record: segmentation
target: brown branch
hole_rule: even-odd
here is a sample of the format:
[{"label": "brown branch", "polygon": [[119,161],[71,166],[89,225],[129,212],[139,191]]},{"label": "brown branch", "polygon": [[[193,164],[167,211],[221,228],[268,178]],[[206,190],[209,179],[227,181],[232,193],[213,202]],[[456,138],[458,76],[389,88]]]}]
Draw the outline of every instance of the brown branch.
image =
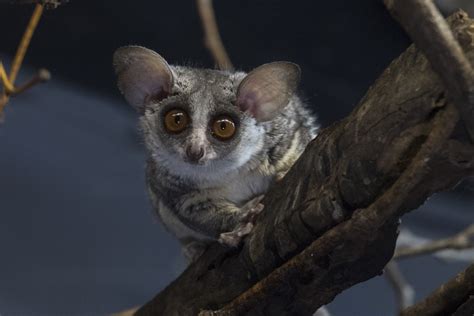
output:
[{"label": "brown branch", "polygon": [[68,0],[0,0],[0,3],[21,4],[39,4],[43,5],[46,9],[55,9],[59,6],[68,2],[70,1]]},{"label": "brown branch", "polygon": [[468,300],[463,303],[456,311],[456,312],[451,315],[454,316],[470,316],[474,315],[474,295],[471,295],[468,299]]},{"label": "brown branch", "polygon": [[[323,130],[308,147],[283,180],[274,185],[263,201],[265,208],[253,232],[239,249],[226,249],[217,244],[212,246],[176,280],[138,311],[136,315],[194,315],[203,310],[217,310],[221,313],[250,315],[311,314],[319,307],[329,302],[341,291],[380,273],[393,254],[399,215],[419,206],[431,194],[451,187],[462,179],[474,173],[474,146],[467,140],[469,136],[463,131],[451,134],[459,116],[455,108],[446,100],[441,82],[430,67],[427,59],[412,46],[395,60],[369,90],[356,109],[345,119]],[[455,30],[467,35],[466,27],[474,24],[466,15],[457,13],[450,20]],[[474,46],[465,45],[470,61],[474,62]]]},{"label": "brown branch", "polygon": [[203,27],[205,35],[204,40],[205,45],[208,49],[213,57],[214,60],[219,69],[224,70],[233,70],[233,66],[222,42],[219,32],[212,3],[212,0],[197,0],[197,5],[199,14]]},{"label": "brown branch", "polygon": [[9,80],[13,85],[15,81],[26,54],[26,52],[30,44],[33,34],[36,29],[43,12],[43,8],[44,8],[42,4],[37,4],[32,15],[28,25],[25,31],[21,40],[14,58],[9,76]]},{"label": "brown branch", "polygon": [[[326,257],[339,245],[347,244],[353,239],[361,241],[357,246],[363,249],[370,246],[376,237],[380,237],[377,233],[383,230],[385,225],[392,219],[402,215],[406,210],[401,207],[404,201],[408,198],[417,185],[421,185],[424,175],[428,173],[430,167],[428,163],[431,154],[440,149],[451,133],[457,120],[457,113],[447,107],[446,110],[440,113],[433,124],[433,129],[426,141],[416,155],[413,161],[394,184],[368,208],[355,211],[351,219],[342,223],[330,230],[297,255],[279,267],[219,311],[211,314],[216,316],[223,315],[241,315],[253,308],[268,297],[275,295],[275,291],[279,291],[284,284],[295,277],[295,273],[305,271],[318,272],[318,268],[312,269],[311,264]],[[358,256],[362,256],[363,252],[359,253],[349,248],[346,252],[356,252]],[[202,316],[209,314],[203,313]]]},{"label": "brown branch", "polygon": [[458,250],[472,248],[474,247],[474,223],[467,228],[459,233],[451,237],[434,241],[421,245],[409,247],[408,246],[402,247],[397,248],[395,252],[394,259],[400,259],[420,255],[429,254],[440,251],[450,249],[456,249]]},{"label": "brown branch", "polygon": [[16,95],[27,90],[36,84],[43,82],[50,79],[50,74],[46,69],[41,69],[34,77],[24,84],[19,87],[14,86],[19,71],[21,67],[32,37],[36,29],[43,12],[43,5],[38,3],[36,6],[21,40],[13,61],[10,73],[9,72],[8,78],[2,63],[0,61],[0,81],[3,85],[3,91],[0,95],[0,117],[2,116],[4,108],[8,102],[10,96]]},{"label": "brown branch", "polygon": [[17,87],[13,90],[8,92],[10,96],[15,96],[24,92],[28,90],[34,86],[38,84],[43,83],[50,80],[51,76],[50,72],[48,70],[44,69],[40,69],[31,79],[21,85]]},{"label": "brown branch", "polygon": [[[474,265],[471,265],[464,271],[460,273],[454,278],[436,290],[426,298],[415,305],[404,310],[401,314],[401,316],[417,316],[421,315],[425,316],[436,315],[450,315],[454,312],[474,295]],[[470,313],[474,312],[472,309]]]},{"label": "brown branch", "polygon": [[424,53],[447,89],[448,95],[453,101],[459,110],[472,141],[474,141],[474,70],[468,59],[465,55],[458,40],[462,42],[465,46],[473,43],[472,36],[474,33],[474,27],[470,26],[466,31],[471,34],[464,34],[467,33],[458,29],[457,39],[432,0],[383,0],[391,13],[400,23],[416,44],[418,49]]}]

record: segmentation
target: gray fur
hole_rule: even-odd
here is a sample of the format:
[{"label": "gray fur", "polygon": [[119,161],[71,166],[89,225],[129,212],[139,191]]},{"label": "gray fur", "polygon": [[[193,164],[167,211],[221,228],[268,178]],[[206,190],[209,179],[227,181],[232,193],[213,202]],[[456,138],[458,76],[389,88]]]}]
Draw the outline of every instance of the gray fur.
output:
[{"label": "gray fur", "polygon": [[[237,106],[236,101],[239,96],[239,85],[246,76],[244,72],[232,72],[176,66],[169,66],[173,75],[172,86],[170,94],[149,104],[143,104],[144,109],[140,124],[149,156],[146,170],[148,190],[154,208],[167,228],[180,239],[187,253],[194,252],[185,246],[219,239],[220,234],[231,231],[244,220],[242,211],[249,200],[266,192],[270,184],[285,174],[304,149],[308,142],[316,136],[317,128],[314,119],[293,90],[294,82],[281,83],[287,96],[271,90],[272,95],[265,95],[266,90],[258,86],[260,78],[251,88],[260,93],[253,102],[260,106],[258,98],[265,98],[266,106],[276,113],[264,112],[265,120]],[[218,140],[210,134],[209,125],[210,119],[223,114],[231,116],[237,123],[237,131],[234,137],[227,141]],[[180,134],[170,134],[164,129],[163,118],[165,113],[176,107],[186,110],[191,119],[191,126]],[[205,149],[204,157],[197,163],[187,162],[185,148],[197,143]],[[118,72],[121,90],[130,91],[141,80],[147,80],[146,75],[131,82],[129,76],[124,80]],[[279,67],[279,76],[276,80],[294,80],[295,74],[286,78],[281,73],[281,66],[294,67],[291,63],[276,64],[263,68]],[[121,71],[128,65],[121,64],[121,60],[128,60],[117,52],[114,58],[115,67]],[[277,98],[286,102],[279,109],[268,102]],[[142,53],[149,50],[139,47],[128,47],[127,52],[138,50]],[[272,82],[271,78],[261,86],[272,89],[267,84]],[[259,71],[259,77],[271,76],[271,73],[263,75]],[[154,99],[144,94],[143,100]],[[137,91],[132,91],[136,100]],[[155,58],[153,62],[163,62]],[[164,69],[162,64],[158,69]]]}]

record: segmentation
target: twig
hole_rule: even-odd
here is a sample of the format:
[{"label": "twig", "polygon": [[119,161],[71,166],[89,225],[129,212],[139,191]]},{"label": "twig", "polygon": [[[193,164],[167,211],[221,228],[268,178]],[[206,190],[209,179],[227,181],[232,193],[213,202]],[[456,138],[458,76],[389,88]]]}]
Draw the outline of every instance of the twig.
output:
[{"label": "twig", "polygon": [[417,316],[421,315],[425,316],[436,315],[450,315],[458,309],[462,305],[469,300],[469,296],[474,294],[474,265],[472,265],[436,290],[426,298],[420,302],[402,311],[401,316]]},{"label": "twig", "polygon": [[27,50],[30,44],[31,39],[40,19],[44,9],[42,4],[38,3],[35,7],[34,11],[29,22],[21,40],[13,61],[10,73],[7,78],[5,69],[0,61],[0,79],[4,87],[3,92],[0,96],[0,117],[2,114],[4,108],[9,101],[9,97],[20,93],[30,88],[34,85],[50,79],[50,74],[46,69],[42,69],[31,79],[26,83],[17,88],[16,89],[14,84],[24,59]]},{"label": "twig", "polygon": [[0,60],[0,82],[2,82],[3,86],[4,89],[7,94],[15,90],[15,88],[13,84],[10,81],[7,74],[2,62]]},{"label": "twig", "polygon": [[7,75],[2,63],[0,61],[0,81],[2,81],[4,85],[4,91],[7,96],[14,96],[18,94],[22,93],[29,89],[35,85],[50,80],[51,75],[49,71],[45,69],[40,69],[30,80],[18,87],[13,86],[10,81]]},{"label": "twig", "polygon": [[24,33],[21,41],[18,48],[13,61],[9,77],[10,83],[14,84],[22,64],[34,32],[38,24],[43,12],[43,8],[44,8],[42,4],[36,4],[34,11],[27,27]]},{"label": "twig", "polygon": [[450,249],[458,249],[456,250],[466,249],[474,247],[474,223],[467,228],[459,233],[451,237],[434,241],[421,245],[411,247],[407,246],[397,248],[394,255],[394,259],[400,259],[415,256],[434,253],[440,251]]},{"label": "twig", "polygon": [[69,0],[0,0],[0,3],[21,4],[33,4],[31,3],[39,4],[43,5],[46,9],[55,9],[62,4],[66,4]]},{"label": "twig", "polygon": [[50,80],[51,76],[50,72],[46,69],[41,68],[43,69],[39,69],[37,73],[29,80],[23,84],[17,87],[12,91],[8,94],[11,96],[15,96],[26,91],[36,85]]},{"label": "twig", "polygon": [[125,310],[115,313],[111,314],[111,316],[133,316],[138,309],[140,307],[135,307]]},{"label": "twig", "polygon": [[[467,129],[472,141],[474,141],[474,70],[450,28],[432,0],[383,0],[386,6],[394,17],[396,18],[430,62],[431,66],[441,79],[448,92],[448,96],[453,100],[459,111]],[[459,40],[473,41],[471,37],[462,37],[458,36]],[[474,33],[474,28],[471,26],[468,32]]]},{"label": "twig", "polygon": [[400,312],[404,309],[414,304],[415,292],[412,286],[408,282],[402,273],[397,263],[392,259],[387,265],[385,269],[385,274],[386,278],[395,290],[397,301],[398,312]]},{"label": "twig", "polygon": [[205,33],[204,42],[206,46],[212,55],[214,60],[220,70],[233,70],[233,66],[222,42],[219,32],[212,3],[212,0],[197,0],[197,4],[198,10],[201,20],[203,27]]}]

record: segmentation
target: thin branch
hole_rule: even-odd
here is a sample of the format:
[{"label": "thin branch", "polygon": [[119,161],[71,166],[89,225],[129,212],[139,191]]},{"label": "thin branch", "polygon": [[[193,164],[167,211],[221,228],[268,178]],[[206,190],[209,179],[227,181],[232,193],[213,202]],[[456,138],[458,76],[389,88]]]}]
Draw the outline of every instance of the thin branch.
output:
[{"label": "thin branch", "polygon": [[395,291],[397,299],[397,304],[398,312],[400,312],[404,309],[414,304],[415,292],[412,286],[408,282],[402,273],[397,263],[392,259],[387,265],[385,269],[385,274],[386,278],[392,286]]},{"label": "thin branch", "polygon": [[197,0],[197,5],[199,14],[203,27],[205,35],[204,42],[206,46],[212,55],[215,62],[219,69],[224,70],[233,70],[233,66],[228,55],[224,46],[221,39],[218,28],[212,3],[212,0]]},{"label": "thin branch", "polygon": [[22,64],[28,48],[30,44],[33,34],[36,29],[43,12],[44,8],[42,4],[36,4],[34,11],[27,27],[24,33],[14,58],[9,76],[9,79],[12,84],[14,84]]},{"label": "thin branch", "polygon": [[422,255],[429,254],[440,251],[450,249],[454,249],[458,250],[472,248],[474,247],[474,223],[464,230],[457,234],[451,237],[434,241],[421,245],[411,247],[407,246],[397,248],[394,255],[394,259],[400,259],[409,257]]},{"label": "thin branch", "polygon": [[43,69],[39,69],[37,73],[31,78],[28,81],[17,87],[12,91],[8,92],[10,96],[15,96],[24,92],[28,90],[38,84],[43,83],[50,80],[51,76],[50,72],[46,69],[41,68]]},{"label": "thin branch", "polygon": [[114,313],[110,316],[133,316],[136,312],[138,309],[138,307],[134,307],[126,310],[121,311],[116,313]]},{"label": "thin branch", "polygon": [[426,298],[420,302],[402,311],[401,316],[417,316],[422,315],[426,316],[433,315],[450,315],[456,311],[461,306],[470,299],[470,295],[474,295],[474,265],[472,265],[436,290]]},{"label": "thin branch", "polygon": [[5,92],[8,94],[15,90],[15,88],[13,84],[10,81],[8,77],[8,75],[4,67],[2,62],[0,60],[0,82],[2,82]]},{"label": "thin branch", "polygon": [[68,2],[70,0],[0,0],[0,3],[21,4],[33,4],[33,3],[42,5],[47,9],[55,9],[59,6]]},{"label": "thin branch", "polygon": [[[462,36],[461,33],[457,34],[457,40],[444,18],[432,0],[383,0],[386,6],[394,17],[400,23],[416,44],[418,49],[422,51],[430,62],[432,67],[441,79],[448,91],[448,95],[454,102],[461,114],[464,124],[470,135],[472,141],[474,141],[474,70],[471,64],[465,55],[458,41],[468,41],[466,44],[472,43],[472,36]],[[467,31],[474,34],[474,28],[470,27]]]},{"label": "thin branch", "polygon": [[50,72],[45,69],[41,69],[28,81],[24,83],[20,86],[16,87],[12,85],[4,68],[2,63],[0,61],[0,80],[4,85],[4,90],[7,96],[14,96],[24,92],[27,90],[40,83],[43,83],[50,80],[51,76]]},{"label": "thin branch", "polygon": [[36,6],[21,40],[13,61],[10,73],[7,78],[5,69],[0,61],[0,82],[4,85],[3,93],[0,94],[0,117],[2,116],[4,108],[9,101],[9,97],[25,91],[34,85],[50,79],[50,74],[46,69],[41,69],[34,77],[24,84],[19,87],[15,87],[15,82],[33,35],[36,29],[43,12],[44,7],[39,2]]}]

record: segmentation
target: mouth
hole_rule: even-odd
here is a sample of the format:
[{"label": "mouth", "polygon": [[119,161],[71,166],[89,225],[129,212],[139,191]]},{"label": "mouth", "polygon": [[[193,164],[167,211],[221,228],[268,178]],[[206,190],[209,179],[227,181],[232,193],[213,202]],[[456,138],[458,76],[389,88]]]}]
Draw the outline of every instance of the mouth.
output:
[{"label": "mouth", "polygon": [[183,158],[184,162],[190,165],[195,166],[204,166],[206,165],[208,161],[206,160],[194,160],[187,157]]}]

